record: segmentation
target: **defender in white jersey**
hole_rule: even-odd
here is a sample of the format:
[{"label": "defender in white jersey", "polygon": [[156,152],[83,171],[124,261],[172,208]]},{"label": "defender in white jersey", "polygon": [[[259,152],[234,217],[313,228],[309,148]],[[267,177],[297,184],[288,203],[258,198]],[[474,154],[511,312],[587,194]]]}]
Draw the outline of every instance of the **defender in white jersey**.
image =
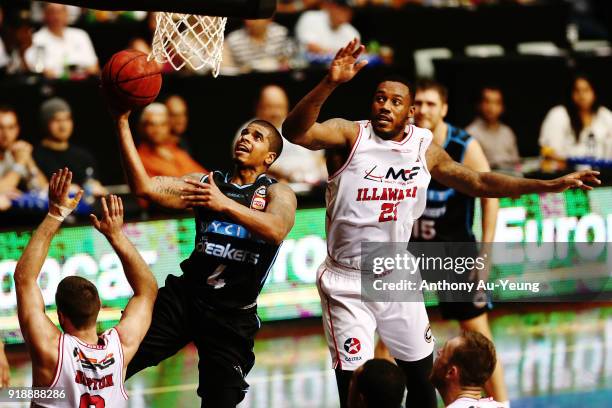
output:
[{"label": "defender in white jersey", "polygon": [[157,284],[147,265],[138,252],[121,230],[123,223],[123,207],[121,199],[112,195],[108,198],[109,204],[102,198],[103,216],[99,221],[94,214],[90,216],[94,227],[105,235],[121,261],[127,280],[134,292],[125,309],[118,325],[100,335],[96,334],[96,322],[101,303],[95,286],[83,277],[71,276],[62,279],[58,285],[55,297],[59,322],[63,332],[59,330],[45,313],[45,303],[37,281],[49,250],[52,239],[64,219],[77,205],[82,195],[82,190],[72,199],[67,196],[73,175],[67,168],[53,174],[49,186],[49,213],[33,235],[17,264],[14,276],[20,327],[32,359],[33,386],[63,389],[63,395],[56,399],[34,398],[31,406],[38,407],[72,408],[79,407],[127,407],[127,395],[123,387],[127,365],[134,355],[150,324],[153,306],[157,292]]},{"label": "defender in white jersey", "polygon": [[[319,270],[317,282],[322,304],[324,325],[337,379],[341,405],[345,406],[352,371],[374,355],[374,336],[376,330],[406,375],[408,392],[407,406],[436,407],[435,391],[428,379],[433,362],[433,339],[424,304],[420,302],[361,302],[360,274],[372,272],[360,270],[361,242],[408,242],[414,219],[419,217],[424,209],[426,188],[431,177],[448,186],[469,195],[490,197],[513,196],[534,192],[559,192],[572,187],[591,189],[584,182],[598,183],[597,172],[589,171],[574,173],[558,179],[546,181],[521,179],[490,172],[476,172],[452,160],[445,150],[431,142],[431,132],[408,125],[414,109],[410,87],[404,79],[390,78],[379,83],[374,95],[370,121],[354,122],[342,119],[331,119],[322,123],[316,123],[322,105],[337,86],[352,79],[367,63],[356,61],[365,48],[355,39],[338,52],[325,78],[296,105],[283,124],[283,135],[287,140],[313,150],[327,149],[333,153],[328,156],[329,185],[327,192],[327,212],[328,256]],[[330,157],[341,156],[340,165]]]},{"label": "defender in white jersey", "polygon": [[490,398],[482,398],[482,392],[485,384],[493,373],[497,360],[494,345],[486,336],[474,331],[465,331],[463,334],[447,341],[439,351],[431,375],[431,380],[440,393],[446,407],[451,408],[503,408],[505,405]]}]

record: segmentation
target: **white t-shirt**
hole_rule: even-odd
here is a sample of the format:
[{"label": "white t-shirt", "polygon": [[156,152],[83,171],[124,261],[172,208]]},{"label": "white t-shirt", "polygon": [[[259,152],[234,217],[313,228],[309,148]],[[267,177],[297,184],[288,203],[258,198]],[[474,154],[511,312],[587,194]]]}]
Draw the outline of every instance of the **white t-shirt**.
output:
[{"label": "white t-shirt", "polygon": [[596,158],[612,160],[612,112],[603,106],[598,109],[590,126],[584,128],[581,132],[577,142],[574,135],[569,114],[564,106],[556,106],[549,111],[542,124],[539,141],[540,146],[547,146],[552,148],[556,155],[564,158],[573,157],[586,157],[592,155],[590,147],[589,135],[593,134],[594,140],[594,154]]},{"label": "white t-shirt", "polygon": [[454,401],[454,402],[447,406],[447,408],[504,408],[503,404],[496,401],[491,398],[485,398],[477,399],[465,397],[461,397]]},{"label": "white t-shirt", "polygon": [[334,31],[331,26],[328,13],[323,10],[319,11],[308,11],[302,14],[297,23],[295,28],[296,36],[300,44],[305,46],[310,43],[313,43],[336,54],[338,49],[347,45],[347,43],[355,38],[360,38],[360,34],[355,27],[348,23],[343,24]]},{"label": "white t-shirt", "polygon": [[33,35],[32,45],[26,52],[25,57],[30,67],[34,67],[38,65],[39,59],[41,59],[45,69],[52,73],[55,77],[63,74],[65,66],[73,65],[84,68],[97,64],[98,60],[89,35],[84,30],[76,28],[70,27],[65,28],[63,37],[59,37],[50,32],[47,27],[43,27]]}]

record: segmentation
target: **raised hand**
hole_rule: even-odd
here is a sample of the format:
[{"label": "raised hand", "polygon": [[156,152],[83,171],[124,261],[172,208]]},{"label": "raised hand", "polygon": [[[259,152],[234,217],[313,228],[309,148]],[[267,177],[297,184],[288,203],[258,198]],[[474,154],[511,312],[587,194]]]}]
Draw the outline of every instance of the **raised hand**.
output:
[{"label": "raised hand", "polygon": [[571,188],[579,188],[583,190],[591,190],[594,188],[588,184],[596,185],[600,185],[601,181],[596,177],[600,174],[598,171],[587,170],[583,171],[575,172],[550,181],[550,192],[554,192],[559,193]]},{"label": "raised hand", "polygon": [[94,214],[90,214],[90,219],[94,227],[108,238],[111,238],[121,234],[121,230],[123,225],[123,218],[124,212],[121,198],[115,195],[110,195],[108,198],[108,205],[105,197],[101,198],[102,208],[102,218],[100,221]]},{"label": "raised hand", "polygon": [[83,190],[79,190],[73,198],[68,197],[72,179],[72,173],[67,167],[52,174],[52,176],[49,182],[49,213],[54,217],[62,219],[72,212],[77,206],[83,194]]},{"label": "raised hand", "polygon": [[339,50],[331,64],[328,73],[329,80],[334,83],[340,84],[351,80],[368,62],[364,60],[357,63],[358,57],[362,54],[365,49],[364,45],[360,44],[359,40],[355,38],[344,47]]}]

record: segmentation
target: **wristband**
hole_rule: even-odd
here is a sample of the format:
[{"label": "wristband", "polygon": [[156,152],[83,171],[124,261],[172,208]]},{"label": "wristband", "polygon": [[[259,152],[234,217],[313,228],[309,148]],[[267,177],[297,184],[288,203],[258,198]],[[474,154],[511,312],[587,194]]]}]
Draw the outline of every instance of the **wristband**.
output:
[{"label": "wristband", "polygon": [[50,212],[46,215],[60,222],[63,222],[65,218],[66,217],[60,216],[59,216],[52,214]]},{"label": "wristband", "polygon": [[73,209],[63,206],[60,205],[55,203],[51,203],[51,205],[58,209],[61,215],[61,217],[65,218],[73,212]]}]

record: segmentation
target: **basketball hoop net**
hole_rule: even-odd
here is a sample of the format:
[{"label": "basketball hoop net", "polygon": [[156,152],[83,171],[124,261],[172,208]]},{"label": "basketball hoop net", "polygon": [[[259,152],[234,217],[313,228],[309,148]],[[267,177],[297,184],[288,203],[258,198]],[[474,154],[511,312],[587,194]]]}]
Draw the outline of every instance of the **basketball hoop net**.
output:
[{"label": "basketball hoop net", "polygon": [[157,14],[157,25],[152,44],[152,57],[159,63],[169,62],[175,70],[179,70],[188,64],[193,70],[199,70],[208,66],[212,71],[214,78],[218,75],[221,63],[224,38],[224,32],[227,18],[165,12],[161,12]]}]

